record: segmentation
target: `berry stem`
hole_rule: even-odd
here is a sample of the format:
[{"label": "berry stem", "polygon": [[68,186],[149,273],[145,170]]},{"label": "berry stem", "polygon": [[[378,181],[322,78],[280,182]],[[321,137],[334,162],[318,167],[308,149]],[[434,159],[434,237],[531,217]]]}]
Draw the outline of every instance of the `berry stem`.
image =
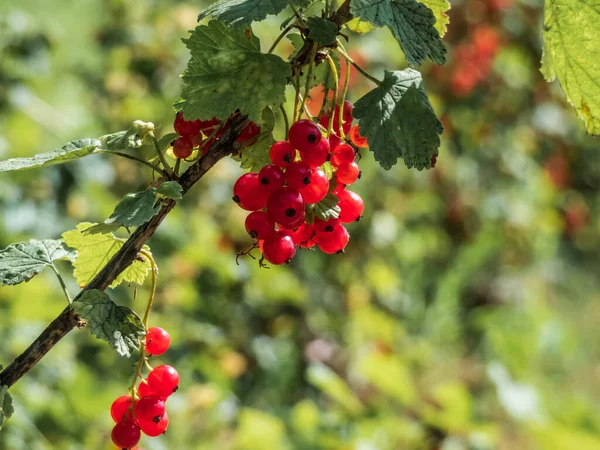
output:
[{"label": "berry stem", "polygon": [[348,87],[350,76],[350,65],[348,60],[346,60],[346,71],[343,89],[341,98],[339,100],[339,131],[341,140],[345,140],[345,134],[343,128],[344,104],[346,98]]},{"label": "berry stem", "polygon": [[338,53],[365,77],[377,85],[380,86],[382,82],[376,78],[372,76],[365,71],[359,66],[353,60],[341,47],[341,42],[338,40],[337,42],[340,47],[333,49]]},{"label": "berry stem", "polygon": [[299,70],[296,66],[295,71],[295,81],[294,86],[296,94],[295,96],[294,105],[293,118],[292,122],[294,123],[298,120],[298,116],[297,114],[299,111],[298,107],[299,103],[300,91],[300,77]]},{"label": "berry stem", "polygon": [[286,111],[283,105],[280,105],[280,110],[282,114],[285,126],[285,140],[289,139],[288,138],[288,133],[290,125],[289,124],[289,119]]},{"label": "berry stem", "polygon": [[50,266],[56,275],[63,291],[66,297],[69,304],[71,304],[72,303],[72,299],[68,291],[64,280],[58,270],[54,265],[55,264],[50,264]]},{"label": "berry stem", "polygon": [[129,154],[113,151],[100,150],[96,150],[95,153],[99,153],[103,154],[119,156],[139,163],[145,165],[149,167],[154,171],[162,176],[167,176],[166,172],[158,167],[146,161]]},{"label": "berry stem", "polygon": [[153,136],[152,138],[156,152],[167,174],[171,179],[172,175],[172,171],[170,166],[166,160],[163,154],[163,153],[159,147],[157,139]]},{"label": "berry stem", "polygon": [[271,46],[268,51],[267,54],[271,54],[280,42],[287,34],[290,30],[296,26],[295,23],[291,23],[293,24],[288,25],[276,39]]},{"label": "berry stem", "polygon": [[298,113],[298,117],[301,117],[303,110],[305,106],[306,100],[308,97],[310,89],[310,79],[312,74],[314,63],[314,59],[316,55],[317,48],[317,44],[313,43],[311,47],[309,65],[305,85],[304,93]]},{"label": "berry stem", "polygon": [[339,81],[336,67],[332,58],[328,53],[327,58],[334,80],[334,100],[332,106],[332,112],[330,115],[328,126],[328,135],[331,135],[333,131],[333,126],[335,105],[338,93]]}]

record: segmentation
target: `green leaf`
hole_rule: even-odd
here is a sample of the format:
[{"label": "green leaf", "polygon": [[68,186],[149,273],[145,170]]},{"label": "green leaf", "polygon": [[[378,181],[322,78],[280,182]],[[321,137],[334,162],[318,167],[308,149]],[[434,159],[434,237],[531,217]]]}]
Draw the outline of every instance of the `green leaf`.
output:
[{"label": "green leaf", "polygon": [[158,145],[160,150],[164,152],[167,149],[171,146],[171,143],[179,137],[179,134],[175,133],[168,133],[161,137],[158,141]]},{"label": "green leaf", "polygon": [[378,28],[367,21],[364,21],[357,17],[351,20],[344,25],[351,31],[363,35]]},{"label": "green leaf", "polygon": [[74,259],[74,254],[72,250],[67,249],[63,241],[59,240],[30,240],[30,241],[10,245],[6,248],[0,251],[0,285],[15,285],[20,283],[29,281],[34,276],[43,271],[45,267],[52,266],[54,261],[65,259]]},{"label": "green leaf", "polygon": [[[85,287],[93,278],[108,262],[112,257],[124,244],[126,240],[117,238],[112,233],[104,234],[88,234],[84,232],[95,224],[83,222],[77,225],[76,229],[63,233],[62,237],[68,246],[77,250],[78,254],[77,258],[73,264],[75,268],[74,275],[81,287]],[[114,288],[123,282],[135,283],[141,285],[144,281],[151,267],[150,263],[145,257],[143,261],[137,259],[117,277],[110,287]],[[151,250],[145,245],[143,248],[147,253]]]},{"label": "green leaf", "polygon": [[250,171],[255,172],[259,171],[265,166],[271,163],[269,152],[270,148],[275,141],[272,134],[265,136],[252,146],[241,149],[241,162],[240,167],[244,169],[250,169]]},{"label": "green leaf", "polygon": [[337,206],[339,202],[339,198],[332,193],[328,193],[326,197],[318,203],[313,206],[313,209],[315,216],[322,220],[326,221],[330,219],[337,219],[341,210],[339,206]]},{"label": "green leaf", "polygon": [[182,193],[183,189],[181,185],[175,181],[168,181],[163,183],[160,187],[156,189],[156,193],[165,197],[178,201],[182,199]]},{"label": "green leaf", "polygon": [[593,135],[600,135],[600,25],[600,3],[596,0],[565,0],[560,3],[555,0],[545,0],[543,37],[544,45],[541,70],[547,82],[558,80],[569,101],[575,108],[579,117],[584,121],[587,132]]},{"label": "green leaf", "polygon": [[[310,78],[309,89],[322,84],[325,89],[335,89],[334,81],[328,62],[324,61],[313,67]],[[292,59],[302,47],[304,43],[304,41],[301,35],[297,33],[290,33],[287,37],[295,47],[295,51],[290,55],[290,59]],[[303,92],[306,84],[306,78],[308,74],[308,67],[304,66],[302,70],[300,78],[300,85]],[[331,53],[330,55],[332,58],[336,67],[336,69],[340,74],[340,62],[337,54]]]},{"label": "green leaf", "polygon": [[397,400],[401,403],[408,406],[412,405],[417,400],[417,390],[409,369],[397,356],[372,353],[362,358],[358,364],[357,371],[373,385],[383,393]]},{"label": "green leaf", "polygon": [[446,49],[435,26],[436,20],[432,11],[424,5],[414,0],[353,0],[350,4],[350,10],[353,16],[366,20],[378,27],[389,26],[405,54],[407,62],[412,66],[420,65],[428,58],[439,64],[444,64],[446,60]]},{"label": "green leaf", "polygon": [[136,120],[128,130],[118,132],[102,136],[100,139],[104,144],[104,149],[115,151],[141,148],[145,143],[149,143],[154,134],[155,125],[151,122],[144,122],[140,120]]},{"label": "green leaf", "polygon": [[39,154],[29,158],[15,158],[0,162],[0,172],[28,169],[58,164],[70,161],[94,153],[96,149],[102,146],[101,140],[96,139],[83,139],[69,142],[59,149],[50,152]]},{"label": "green leaf", "polygon": [[309,17],[307,23],[308,21],[309,32],[308,37],[319,44],[323,46],[331,45],[335,42],[338,29],[337,25],[333,22],[319,17]]},{"label": "green leaf", "polygon": [[87,321],[92,333],[100,339],[104,340],[122,356],[131,357],[131,352],[139,348],[139,339],[145,335],[145,328],[139,316],[130,308],[116,305],[107,294],[99,290],[90,290],[84,292],[79,300],[73,303],[74,310],[80,316]]},{"label": "green leaf", "polygon": [[432,108],[422,85],[421,73],[411,68],[401,71],[386,71],[383,82],[356,102],[353,115],[359,122],[359,130],[362,136],[367,137],[370,149],[383,168],[389,169],[396,164],[398,158],[403,158],[408,169],[414,167],[420,170],[431,167],[431,157],[437,154],[443,129]]},{"label": "green leaf", "polygon": [[14,413],[14,408],[12,402],[12,398],[8,391],[8,386],[0,386],[0,430],[1,430],[5,419],[9,419]]},{"label": "green leaf", "polygon": [[277,109],[285,100],[285,89],[290,72],[290,66],[278,56],[260,53],[260,43],[257,37],[250,32],[247,36],[244,30],[234,30],[217,21],[212,21],[208,25],[198,26],[191,34],[190,38],[184,41],[191,52],[191,58],[182,77],[184,84],[180,99],[175,106],[177,110],[183,110],[186,118],[207,120],[213,117],[227,117],[237,109],[257,123],[264,108],[270,105]]},{"label": "green leaf", "polygon": [[268,15],[274,15],[278,14],[291,4],[295,6],[304,7],[308,2],[305,0],[220,0],[211,5],[199,15],[198,21],[210,16],[214,17],[229,25],[244,26],[256,21],[262,21]]},{"label": "green leaf", "polygon": [[445,35],[449,21],[449,17],[446,13],[450,10],[451,6],[448,0],[419,0],[419,2],[423,4],[430,9],[433,13],[436,20],[435,27],[439,33],[441,38]]}]

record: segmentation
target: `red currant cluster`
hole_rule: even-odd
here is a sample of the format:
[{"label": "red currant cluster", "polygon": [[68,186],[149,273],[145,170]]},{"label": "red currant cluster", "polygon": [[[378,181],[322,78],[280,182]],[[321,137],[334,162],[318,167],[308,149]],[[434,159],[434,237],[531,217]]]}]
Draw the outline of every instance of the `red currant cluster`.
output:
[{"label": "red currant cluster", "polygon": [[[221,120],[215,117],[206,121],[197,120],[189,121],[185,120],[182,112],[178,112],[174,122],[174,129],[181,137],[177,139],[173,142],[173,153],[178,158],[185,159],[190,157],[194,149],[200,150],[202,154],[205,154],[212,144],[221,137],[224,132],[228,129],[231,122],[235,115],[223,123]],[[261,130],[259,126],[254,122],[250,122],[235,141],[245,145],[250,144],[260,134]]]},{"label": "red currant cluster", "polygon": [[[315,122],[303,119],[293,123],[289,130],[287,141],[278,141],[270,147],[271,164],[264,167],[258,172],[246,173],[237,180],[233,189],[233,200],[243,209],[251,212],[246,218],[245,227],[250,236],[258,241],[256,245],[262,252],[263,258],[275,265],[287,263],[294,257],[297,247],[310,248],[316,245],[324,252],[330,254],[343,252],[349,240],[349,233],[342,224],[358,220],[363,213],[364,203],[359,195],[345,188],[360,179],[361,172],[356,161],[357,155],[355,148],[333,133],[327,138],[322,135],[321,130]],[[366,147],[366,140],[360,136],[356,127],[352,127],[352,104],[345,101],[342,112],[343,131],[350,134],[351,142],[357,147]],[[333,129],[339,130],[340,110],[339,105],[334,112]],[[330,117],[325,115],[320,120],[321,128],[328,129]],[[333,175],[331,181],[323,167],[326,163],[330,164]],[[321,214],[336,207],[337,215]]]},{"label": "red currant cluster", "polygon": [[[113,403],[110,410],[111,416],[116,423],[111,435],[113,443],[118,447],[124,449],[133,448],[139,442],[142,432],[148,436],[155,437],[165,432],[169,424],[169,420],[166,410],[166,399],[178,389],[180,377],[178,373],[173,367],[166,365],[159,366],[151,370],[146,379],[142,379],[137,388],[135,386],[141,367],[141,363],[138,368],[130,394],[118,397]],[[170,347],[170,336],[163,328],[153,327],[148,330],[146,337],[144,359],[146,354],[151,355],[161,355]]]}]

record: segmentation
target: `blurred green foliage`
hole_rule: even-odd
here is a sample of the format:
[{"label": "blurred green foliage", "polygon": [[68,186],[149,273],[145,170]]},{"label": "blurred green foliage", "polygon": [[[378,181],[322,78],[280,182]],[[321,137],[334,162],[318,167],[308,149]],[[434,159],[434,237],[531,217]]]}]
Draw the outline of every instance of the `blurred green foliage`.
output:
[{"label": "blurred green foliage", "polygon": [[[320,450],[594,450],[600,448],[600,342],[596,335],[600,320],[599,251],[600,239],[600,141],[588,137],[556,84],[545,84],[540,73],[542,6],[540,1],[468,0],[454,3],[447,37],[451,62],[443,68],[424,66],[425,85],[446,128],[436,169],[420,172],[397,166],[384,173],[368,153],[361,163],[364,178],[355,187],[366,200],[365,219],[349,227],[352,239],[343,257],[302,250],[289,267],[263,270],[250,258],[235,262],[235,253],[251,245],[243,227],[244,213],[230,201],[232,183],[241,172],[235,161],[222,161],[173,212],[149,243],[161,269],[153,323],[171,331],[174,347],[159,360],[176,366],[182,375],[181,389],[169,402],[170,429],[165,436],[140,442],[143,449]],[[193,27],[202,4],[169,0],[65,0],[54,2],[4,0],[0,5],[0,158],[21,157],[53,149],[75,138],[98,136],[125,128],[135,119],[150,121],[171,132],[172,108],[188,53],[179,40]],[[126,390],[133,366],[84,329],[73,331],[12,389],[16,411],[0,434],[1,450],[111,449],[109,405]],[[0,179],[0,246],[31,238],[55,238],[81,221],[103,221],[123,194],[144,188],[151,174],[131,162],[98,155],[60,166],[3,175]],[[0,288],[0,362],[5,365],[18,355],[65,306],[58,282],[48,272],[26,284]],[[388,31],[379,30],[354,39],[350,49],[355,59],[380,78],[384,68],[402,68],[407,65]],[[113,301],[142,310],[149,289],[146,284],[135,293],[130,286],[109,291]],[[255,28],[266,49],[278,33],[278,21],[272,17]],[[483,74],[468,51],[495,42]],[[350,100],[359,98],[371,85],[353,75]],[[278,49],[283,55],[293,49],[284,40]]]}]

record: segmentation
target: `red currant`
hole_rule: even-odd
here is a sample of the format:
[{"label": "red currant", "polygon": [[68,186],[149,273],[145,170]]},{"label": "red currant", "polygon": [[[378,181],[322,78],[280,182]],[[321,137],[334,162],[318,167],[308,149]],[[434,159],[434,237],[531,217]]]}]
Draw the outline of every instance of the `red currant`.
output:
[{"label": "red currant", "polygon": [[338,145],[333,149],[331,158],[331,162],[335,167],[339,167],[340,165],[349,164],[355,161],[355,153],[353,148],[347,144],[343,143]]},{"label": "red currant", "polygon": [[130,449],[138,444],[141,436],[140,426],[133,422],[120,422],[116,424],[111,433],[111,437],[114,444],[121,449]]},{"label": "red currant", "polygon": [[284,168],[288,166],[294,161],[296,155],[296,151],[289,141],[278,141],[273,144],[270,149],[270,158],[273,163],[274,164],[279,167]]},{"label": "red currant", "polygon": [[329,189],[329,181],[326,173],[322,169],[318,168],[312,170],[311,183],[300,190],[300,192],[306,204],[314,204],[319,202],[326,196]]},{"label": "red currant", "polygon": [[314,234],[315,228],[313,224],[308,224],[304,223],[296,230],[292,231],[290,235],[294,241],[296,245],[302,248],[309,248],[314,247],[315,243],[312,238]]},{"label": "red currant", "polygon": [[260,126],[253,122],[250,122],[242,132],[236,140],[236,142],[242,143],[246,143],[260,134],[261,130]]},{"label": "red currant", "polygon": [[265,166],[260,170],[258,177],[260,182],[265,188],[267,190],[271,192],[275,191],[282,187],[285,183],[285,175],[278,166],[274,164],[269,165]]},{"label": "red currant", "polygon": [[131,397],[129,395],[125,395],[117,398],[112,404],[110,409],[110,413],[113,420],[117,423],[125,421],[127,413],[131,407],[132,401]]},{"label": "red currant", "polygon": [[320,130],[317,124],[310,120],[304,119],[295,122],[289,129],[289,141],[295,149],[305,152],[307,152],[315,149],[319,143],[322,137]]},{"label": "red currant", "polygon": [[248,215],[245,221],[245,229],[252,238],[263,240],[269,237],[275,233],[275,222],[268,214],[262,211],[255,211]]},{"label": "red currant", "polygon": [[338,218],[332,218],[326,221],[316,218],[315,219],[315,224],[314,222],[315,230],[318,233],[322,233],[329,232],[333,231],[334,227],[340,223],[340,219]]},{"label": "red currant", "polygon": [[331,149],[335,149],[336,147],[342,143],[340,137],[335,134],[331,134],[329,137],[329,141],[330,147]]},{"label": "red currant", "polygon": [[180,377],[178,373],[173,367],[166,365],[162,365],[153,369],[147,377],[148,385],[151,391],[161,398],[166,398],[173,394],[178,388]]},{"label": "red currant", "polygon": [[271,194],[267,203],[267,211],[273,220],[284,228],[292,229],[300,226],[305,221],[305,203],[301,194],[298,190],[291,187],[284,187]]},{"label": "red currant", "polygon": [[307,152],[300,152],[301,159],[311,168],[316,168],[322,166],[327,160],[329,156],[330,148],[328,139],[321,139],[321,140],[315,149],[311,151]]},{"label": "red currant", "polygon": [[151,327],[148,331],[146,338],[146,351],[151,355],[160,355],[166,352],[169,347],[171,342],[169,333],[165,330],[159,327]]},{"label": "red currant", "polygon": [[262,250],[264,258],[271,263],[275,265],[279,265],[284,263],[288,263],[294,256],[296,251],[296,244],[290,235],[281,231],[279,231],[272,236],[264,241]]},{"label": "red currant", "polygon": [[296,189],[301,189],[305,187],[311,183],[311,179],[312,171],[310,167],[305,162],[297,161],[290,164],[286,169],[285,177],[286,176],[287,185]]},{"label": "red currant", "polygon": [[349,240],[349,233],[342,224],[336,224],[331,231],[322,233],[317,232],[314,238],[315,241],[319,247],[324,253],[331,254],[342,252]]},{"label": "red currant", "polygon": [[343,189],[336,194],[340,200],[338,205],[341,210],[339,216],[341,223],[348,223],[359,220],[364,210],[364,203],[361,197],[357,193]]},{"label": "red currant", "polygon": [[205,121],[201,121],[200,124],[200,130],[204,132],[205,135],[211,134],[215,127],[216,128],[221,122],[221,120],[215,117],[212,117],[214,118]]},{"label": "red currant", "polygon": [[165,433],[169,424],[169,420],[168,415],[165,411],[163,418],[158,422],[143,420],[138,420],[138,423],[143,433],[150,437],[155,437]]},{"label": "red currant", "polygon": [[194,145],[191,139],[187,137],[180,137],[174,141],[173,146],[173,152],[176,157],[182,159],[188,158],[192,153]]},{"label": "red currant", "polygon": [[184,137],[191,137],[199,133],[201,129],[201,120],[186,121],[184,118],[183,112],[177,112],[174,122],[174,128],[176,132],[180,135]]},{"label": "red currant", "polygon": [[258,173],[251,172],[243,175],[235,182],[233,189],[233,200],[243,209],[250,211],[254,211],[264,208],[269,197],[269,193],[266,189],[260,182],[258,177]]},{"label": "red currant", "polygon": [[351,128],[350,133],[350,139],[353,144],[360,148],[367,148],[368,146],[368,141],[366,137],[361,136],[358,125],[356,125]]},{"label": "red currant", "polygon": [[138,387],[138,395],[141,397],[145,397],[150,395],[154,395],[150,388],[146,379],[142,379]]},{"label": "red currant", "polygon": [[153,421],[157,423],[161,420],[165,413],[165,409],[166,407],[164,399],[156,395],[149,395],[151,396],[141,397],[136,403],[134,407],[136,419],[139,420]]},{"label": "red currant", "polygon": [[349,185],[354,183],[360,178],[361,174],[360,168],[356,162],[350,162],[352,163],[341,165],[339,166],[336,172],[336,179],[339,183]]}]

